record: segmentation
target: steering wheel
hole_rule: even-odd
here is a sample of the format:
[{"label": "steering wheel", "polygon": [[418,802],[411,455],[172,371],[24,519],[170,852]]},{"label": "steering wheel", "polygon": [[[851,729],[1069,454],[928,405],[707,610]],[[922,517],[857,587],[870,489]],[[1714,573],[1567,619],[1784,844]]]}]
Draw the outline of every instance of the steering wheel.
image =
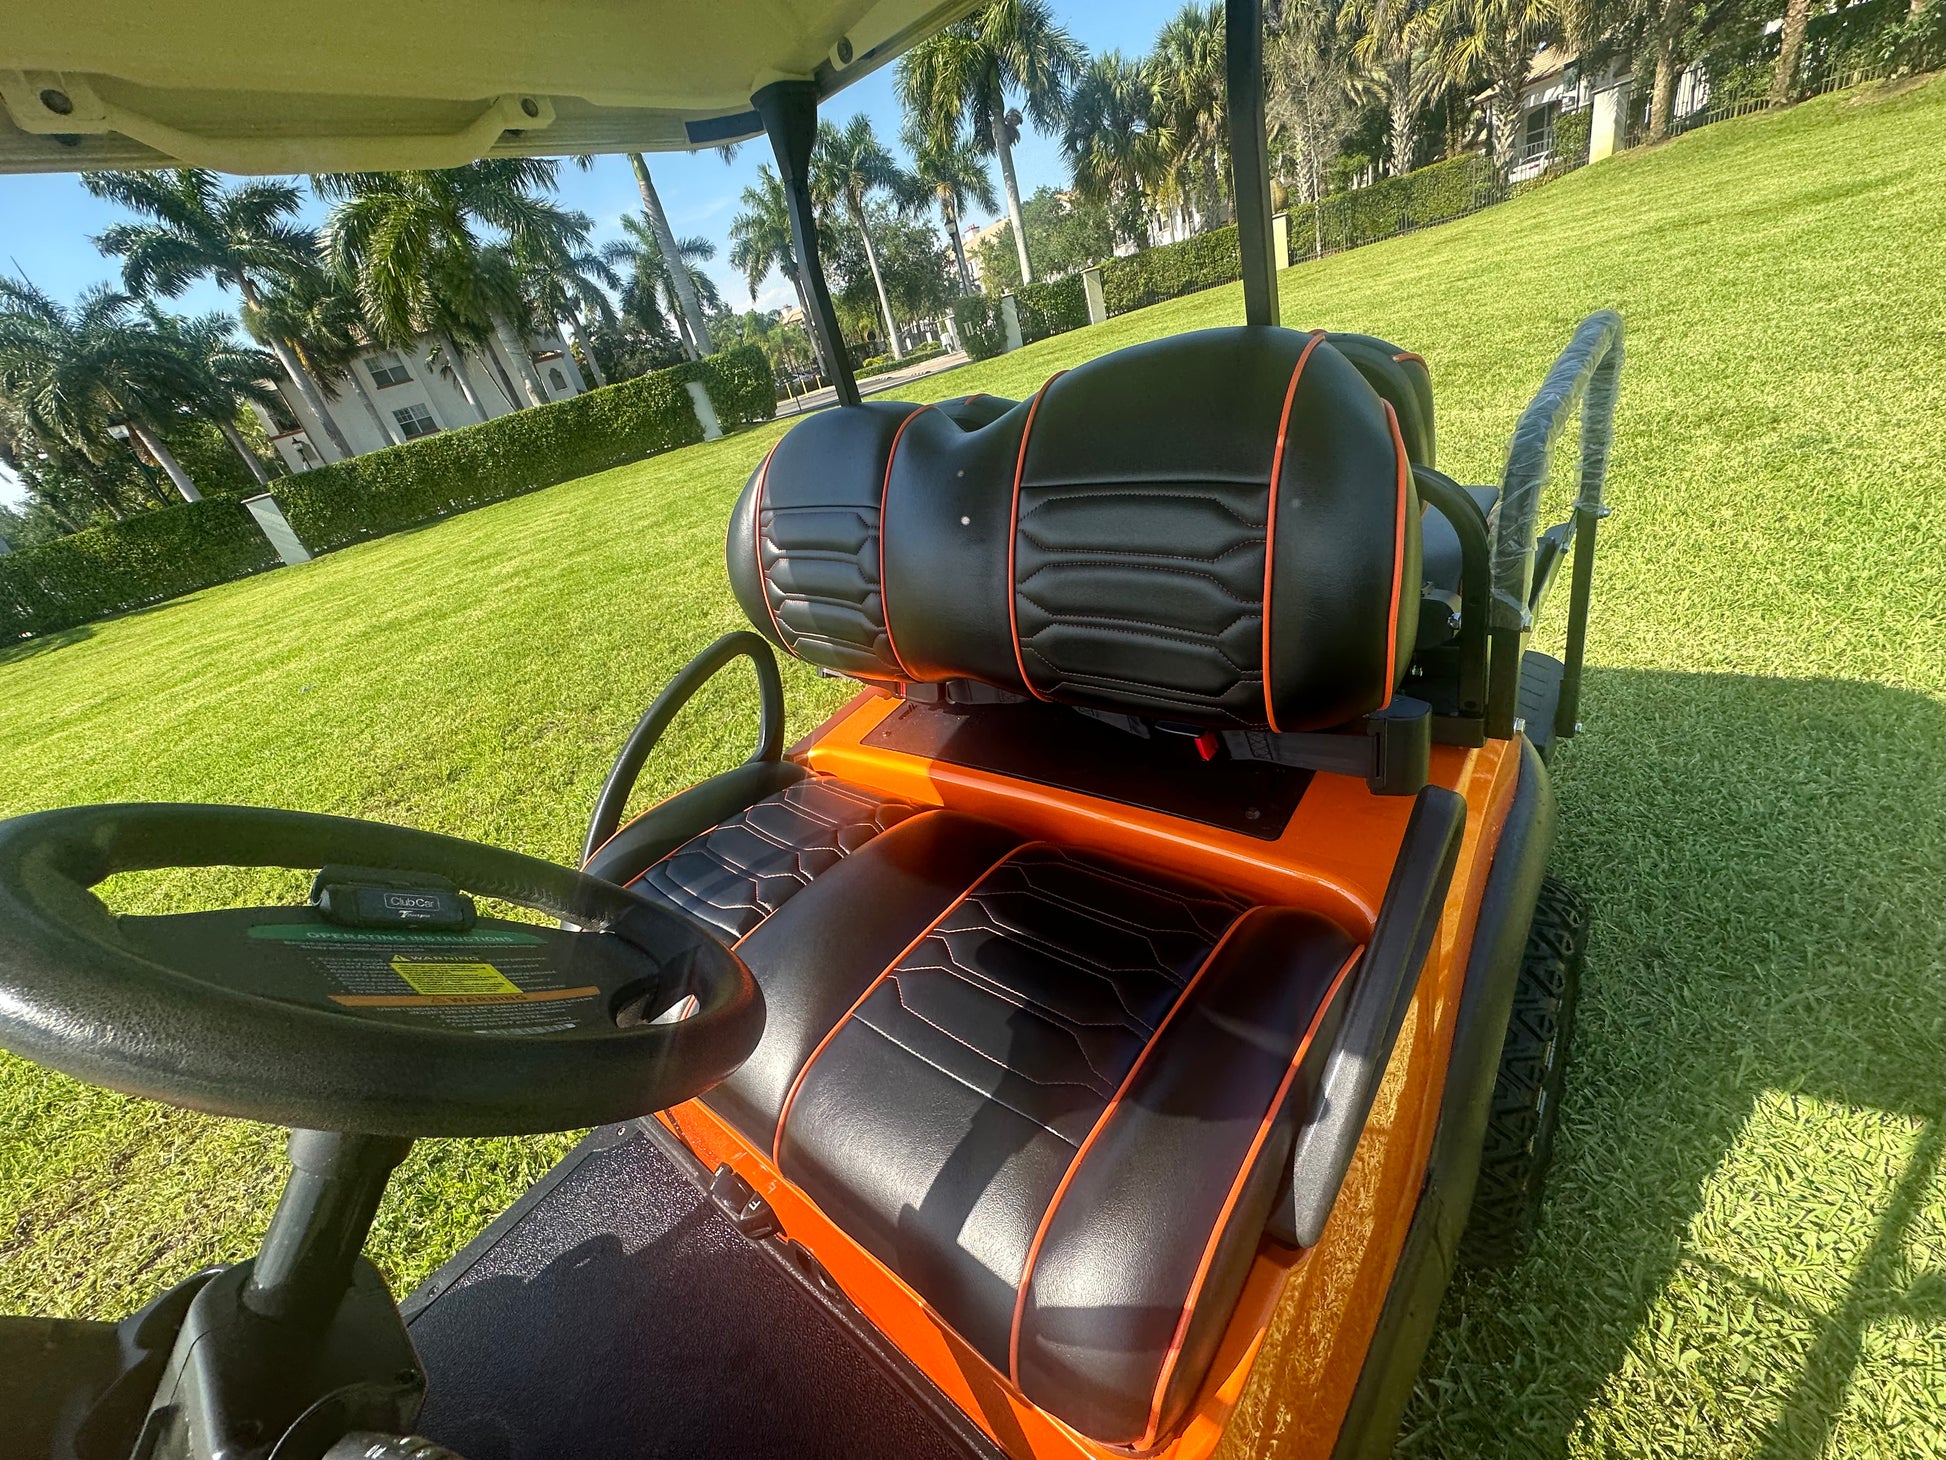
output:
[{"label": "steering wheel", "polygon": [[[53,810],[0,822],[0,1047],[93,1084],[209,1112],[316,1130],[413,1137],[528,1134],[622,1121],[693,1098],[736,1068],[753,1051],[763,1027],[762,997],[744,964],[698,924],[609,883],[544,861],[445,836],[334,816],[231,806],[127,804]],[[115,873],[218,865],[322,869],[311,904],[118,917],[88,890]],[[479,915],[462,888],[560,918],[560,928]]]}]

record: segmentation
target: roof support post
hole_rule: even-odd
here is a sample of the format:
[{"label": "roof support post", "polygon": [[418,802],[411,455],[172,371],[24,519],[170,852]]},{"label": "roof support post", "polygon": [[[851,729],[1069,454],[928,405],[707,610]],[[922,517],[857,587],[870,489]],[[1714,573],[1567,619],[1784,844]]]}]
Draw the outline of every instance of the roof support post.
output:
[{"label": "roof support post", "polygon": [[810,189],[810,160],[817,129],[817,84],[812,80],[774,82],[756,91],[750,102],[763,121],[774,153],[788,205],[795,252],[804,275],[805,298],[814,317],[816,342],[824,372],[832,384],[839,405],[858,405],[861,398],[843,347],[843,337],[825,280],[818,250],[816,220]]},{"label": "roof support post", "polygon": [[1276,277],[1278,262],[1274,256],[1267,138],[1263,55],[1264,23],[1262,0],[1225,0],[1227,112],[1234,195],[1247,325],[1279,325],[1280,307]]}]

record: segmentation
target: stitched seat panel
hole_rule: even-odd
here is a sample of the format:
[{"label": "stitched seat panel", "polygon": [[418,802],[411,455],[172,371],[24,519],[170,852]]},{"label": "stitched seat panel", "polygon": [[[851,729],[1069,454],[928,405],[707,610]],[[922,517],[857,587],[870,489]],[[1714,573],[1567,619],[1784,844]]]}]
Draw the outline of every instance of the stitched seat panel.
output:
[{"label": "stitched seat panel", "polygon": [[745,937],[813,879],[881,833],[916,813],[918,807],[826,777],[812,776],[761,801],[681,847],[650,868],[631,885],[712,926],[732,941]]}]

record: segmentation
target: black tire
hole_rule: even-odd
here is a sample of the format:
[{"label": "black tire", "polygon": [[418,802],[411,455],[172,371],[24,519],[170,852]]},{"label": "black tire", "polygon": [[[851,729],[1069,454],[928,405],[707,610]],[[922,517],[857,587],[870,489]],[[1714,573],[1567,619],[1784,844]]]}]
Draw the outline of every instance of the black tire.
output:
[{"label": "black tire", "polygon": [[1547,876],[1542,882],[1513,997],[1471,1210],[1458,1253],[1460,1265],[1471,1268],[1505,1267],[1521,1261],[1531,1247],[1556,1131],[1590,919],[1588,900],[1561,881]]}]

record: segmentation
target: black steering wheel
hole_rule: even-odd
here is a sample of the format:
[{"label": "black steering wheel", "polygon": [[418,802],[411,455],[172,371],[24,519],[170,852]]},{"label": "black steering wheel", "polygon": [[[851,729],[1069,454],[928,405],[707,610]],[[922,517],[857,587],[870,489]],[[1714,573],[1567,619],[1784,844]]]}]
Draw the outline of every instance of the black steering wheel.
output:
[{"label": "black steering wheel", "polygon": [[[0,1047],[85,1081],[176,1105],[290,1126],[388,1136],[477,1136],[534,1133],[627,1120],[696,1096],[737,1067],[754,1049],[764,1022],[761,995],[743,963],[698,924],[609,883],[548,862],[441,835],[325,815],[228,806],[133,804],[69,808],[0,821]],[[311,905],[115,916],[88,890],[115,873],[221,865],[321,869]],[[479,915],[465,891],[540,910],[566,924],[557,928]]]}]

